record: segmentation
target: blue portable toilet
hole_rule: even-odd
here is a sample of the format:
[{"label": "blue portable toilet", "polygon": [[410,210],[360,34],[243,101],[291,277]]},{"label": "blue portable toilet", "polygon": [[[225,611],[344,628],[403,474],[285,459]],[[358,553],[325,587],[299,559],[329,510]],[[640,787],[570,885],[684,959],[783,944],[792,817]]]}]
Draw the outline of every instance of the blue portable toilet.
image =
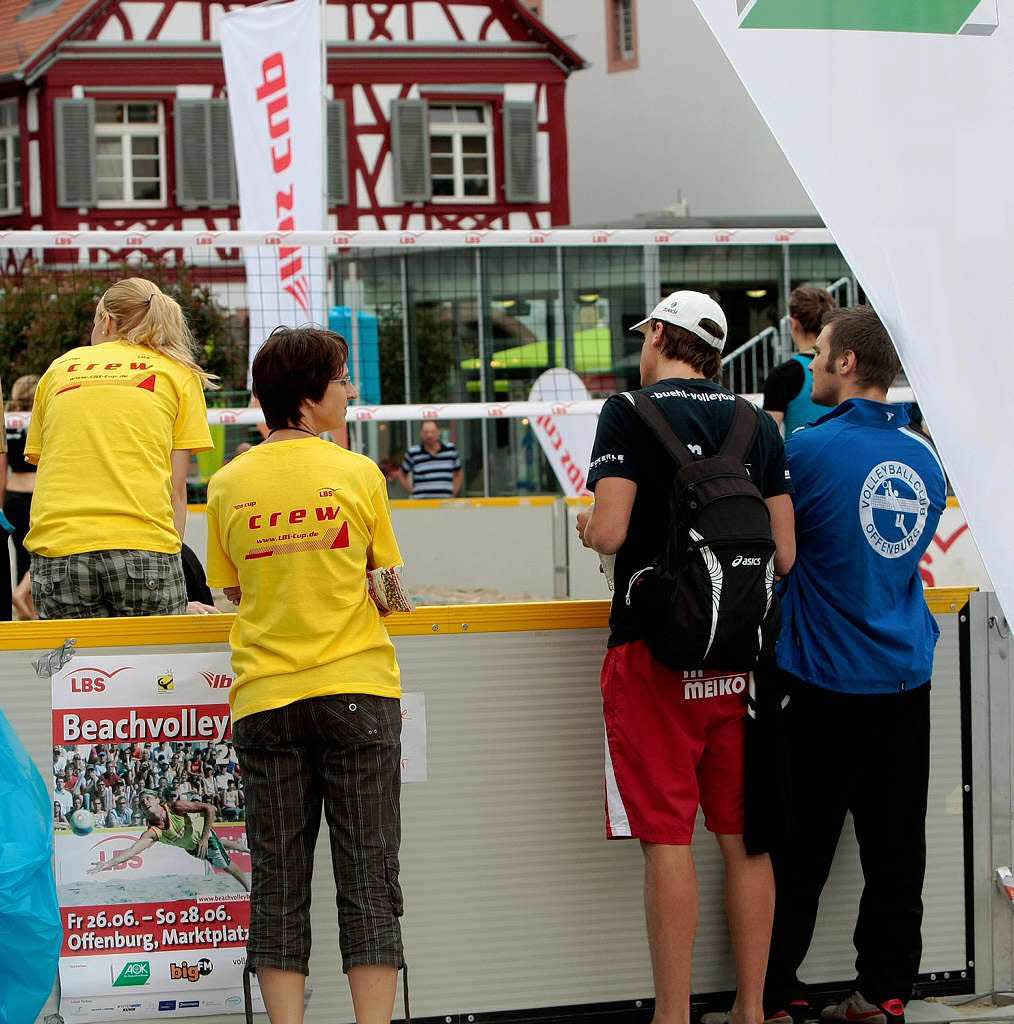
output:
[{"label": "blue portable toilet", "polygon": [[[358,366],[350,367],[351,375],[358,385],[361,402],[368,405],[381,405],[381,393],[379,363],[379,330],[378,317],[372,313],[360,311],[357,314],[359,355]],[[342,335],[349,344],[351,357],[353,333],[352,328],[353,311],[349,307],[338,306],[330,308],[328,321],[330,329]]]}]

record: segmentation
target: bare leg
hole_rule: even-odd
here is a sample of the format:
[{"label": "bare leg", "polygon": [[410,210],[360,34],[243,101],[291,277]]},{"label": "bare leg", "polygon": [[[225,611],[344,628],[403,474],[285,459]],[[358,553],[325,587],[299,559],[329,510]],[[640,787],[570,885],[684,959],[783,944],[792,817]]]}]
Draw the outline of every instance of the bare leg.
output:
[{"label": "bare leg", "polygon": [[357,1024],[389,1024],[393,1013],[397,983],[397,968],[389,965],[363,966],[351,967],[347,975],[354,1006],[356,1020]]},{"label": "bare leg", "polygon": [[271,1024],[302,1024],[304,1017],[304,999],[305,977],[301,972],[286,971],[268,967],[258,967],[256,974]]},{"label": "bare leg", "polygon": [[725,874],[727,917],[736,961],[737,979],[737,993],[731,1016],[732,1024],[760,1024],[764,1020],[763,997],[764,982],[770,946],[775,897],[774,877],[768,855],[747,856],[742,835],[718,835],[717,839],[725,862]]},{"label": "bare leg", "polygon": [[249,853],[250,851],[248,847],[243,843],[237,840],[230,840],[219,837],[219,841],[224,848],[240,852]]},{"label": "bare leg", "polygon": [[694,863],[689,846],[667,846],[641,842],[645,858],[645,878],[644,889],[646,918],[655,992],[655,1010],[653,1024],[689,1024],[689,1009],[692,955],[698,912],[698,895]]},{"label": "bare leg", "polygon": [[235,865],[230,863],[224,869],[242,885],[248,893],[251,888],[249,880],[246,874]]}]

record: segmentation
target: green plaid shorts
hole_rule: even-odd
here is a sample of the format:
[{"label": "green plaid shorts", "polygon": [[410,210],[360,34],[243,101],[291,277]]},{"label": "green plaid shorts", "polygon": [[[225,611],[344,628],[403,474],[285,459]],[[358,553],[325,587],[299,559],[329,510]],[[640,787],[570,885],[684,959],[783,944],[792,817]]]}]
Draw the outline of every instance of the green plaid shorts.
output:
[{"label": "green plaid shorts", "polygon": [[104,550],[58,557],[32,555],[31,566],[33,601],[42,619],[88,618],[183,614],[188,606],[181,555],[137,550]]}]

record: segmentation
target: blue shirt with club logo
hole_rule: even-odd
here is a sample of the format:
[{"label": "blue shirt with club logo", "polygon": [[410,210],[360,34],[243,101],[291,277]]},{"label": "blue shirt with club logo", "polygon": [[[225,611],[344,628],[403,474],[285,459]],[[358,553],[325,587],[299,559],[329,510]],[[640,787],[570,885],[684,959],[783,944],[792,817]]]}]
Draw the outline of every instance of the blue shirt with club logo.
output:
[{"label": "blue shirt with club logo", "polygon": [[842,693],[875,694],[914,688],[929,682],[939,630],[925,600],[918,564],[934,534],[947,501],[944,469],[930,441],[910,426],[906,407],[852,398],[786,440],[786,456],[795,488],[796,562],[782,588],[782,627],[777,649],[778,665],[804,681]]}]

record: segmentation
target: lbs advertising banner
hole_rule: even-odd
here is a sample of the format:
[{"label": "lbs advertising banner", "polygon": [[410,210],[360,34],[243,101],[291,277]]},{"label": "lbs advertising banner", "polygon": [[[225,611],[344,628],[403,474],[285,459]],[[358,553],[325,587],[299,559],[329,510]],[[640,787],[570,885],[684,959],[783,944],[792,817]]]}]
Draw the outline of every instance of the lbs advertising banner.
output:
[{"label": "lbs advertising banner", "polygon": [[1011,244],[1014,203],[1009,174],[1014,150],[1014,7],[988,0],[694,0],[891,333],[993,583],[1009,617],[1014,616],[1014,545],[1010,544],[1009,508],[1014,504],[1014,477],[1009,471],[1014,410],[1008,394],[1014,375],[1014,347],[1007,342],[1014,327],[1014,249]]},{"label": "lbs advertising banner", "polygon": [[[233,744],[228,696],[233,679],[229,653],[127,654],[117,657],[75,656],[52,678],[55,868],[64,939],[60,958],[61,1014],[68,1023],[210,1015],[243,1012],[242,979],[249,922],[250,855],[247,847],[242,773]],[[424,693],[405,693],[402,698],[402,778],[405,783],[426,781],[426,714]],[[263,1001],[253,978],[254,1010],[263,1011]]]},{"label": "lbs advertising banner", "polygon": [[[297,0],[291,3],[252,7],[225,15],[221,24],[221,43],[236,160],[241,226],[244,230],[276,231],[281,242],[292,231],[324,229],[323,88],[321,9],[318,0]],[[284,244],[275,249],[247,248],[244,253],[250,325],[250,363],[269,332],[279,325],[298,326],[311,322],[325,324],[326,272],[323,250]]]},{"label": "lbs advertising banner", "polygon": [[[56,877],[64,934],[60,963],[61,1013],[67,1022],[157,1018],[242,1011],[242,981],[249,916],[248,889],[251,865],[245,835],[242,778],[232,744],[228,695],[233,676],[227,652],[202,654],[128,655],[121,657],[75,657],[53,677],[54,812]],[[254,980],[255,1009],[264,1009]],[[211,825],[206,844],[203,839],[206,820]]]}]

